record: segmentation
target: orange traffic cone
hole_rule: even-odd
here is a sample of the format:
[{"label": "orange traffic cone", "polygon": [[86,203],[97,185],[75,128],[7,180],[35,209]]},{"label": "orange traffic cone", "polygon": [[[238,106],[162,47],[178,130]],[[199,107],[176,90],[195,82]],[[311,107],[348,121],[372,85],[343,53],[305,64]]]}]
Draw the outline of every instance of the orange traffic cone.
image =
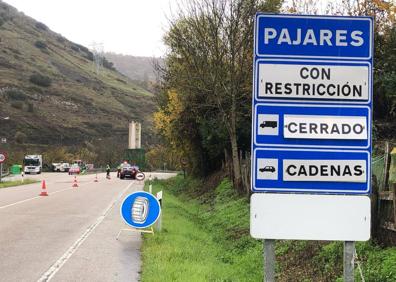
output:
[{"label": "orange traffic cone", "polygon": [[74,180],[72,187],[78,187],[77,179],[75,175]]},{"label": "orange traffic cone", "polygon": [[46,183],[44,179],[42,182],[42,189],[40,194],[38,195],[41,196],[48,196],[48,194],[46,188]]},{"label": "orange traffic cone", "polygon": [[96,174],[94,182],[98,182],[97,174]]}]

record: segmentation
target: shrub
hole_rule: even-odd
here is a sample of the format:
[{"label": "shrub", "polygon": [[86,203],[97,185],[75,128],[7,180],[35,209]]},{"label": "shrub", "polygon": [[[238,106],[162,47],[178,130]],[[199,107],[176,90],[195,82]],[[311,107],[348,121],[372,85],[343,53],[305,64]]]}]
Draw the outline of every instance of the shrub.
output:
[{"label": "shrub", "polygon": [[57,36],[56,40],[60,43],[63,43],[67,40],[62,36]]},{"label": "shrub", "polygon": [[50,86],[52,82],[51,78],[48,77],[40,74],[34,74],[30,76],[30,82],[40,86],[47,87],[49,87]]},{"label": "shrub", "polygon": [[103,57],[103,66],[108,69],[113,70],[115,70],[113,62],[108,61],[107,59]]},{"label": "shrub", "polygon": [[19,101],[15,101],[11,103],[11,105],[12,107],[20,110],[23,109],[23,102]]},{"label": "shrub", "polygon": [[86,53],[90,52],[88,48],[82,45],[74,43],[73,45],[74,45],[80,49],[78,50],[82,50],[81,51]]},{"label": "shrub", "polygon": [[90,52],[90,51],[86,53],[86,57],[85,55],[84,57],[91,61],[95,60],[94,59],[94,56],[92,52]]},{"label": "shrub", "polygon": [[17,131],[14,137],[16,143],[21,144],[25,143],[27,137],[26,134],[22,133],[24,132]]},{"label": "shrub", "polygon": [[44,24],[40,22],[36,22],[35,26],[37,29],[44,30],[44,31],[48,30],[48,27]]},{"label": "shrub", "polygon": [[34,107],[33,103],[29,102],[27,104],[27,112],[33,113],[34,111]]},{"label": "shrub", "polygon": [[35,47],[39,48],[40,49],[45,49],[47,48],[47,44],[45,42],[41,41],[37,40],[39,41],[37,41],[34,43]]},{"label": "shrub", "polygon": [[81,51],[80,50],[80,48],[79,47],[75,45],[71,45],[71,49],[77,52]]},{"label": "shrub", "polygon": [[5,93],[8,97],[9,99],[13,100],[22,101],[26,100],[26,94],[21,90],[14,88],[12,88],[7,90],[6,89]]}]

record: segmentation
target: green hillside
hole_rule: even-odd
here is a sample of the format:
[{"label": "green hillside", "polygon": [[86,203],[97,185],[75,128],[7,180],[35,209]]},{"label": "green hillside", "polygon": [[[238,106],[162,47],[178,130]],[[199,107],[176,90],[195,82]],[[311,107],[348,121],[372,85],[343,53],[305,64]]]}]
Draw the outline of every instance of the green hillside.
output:
[{"label": "green hillside", "polygon": [[73,145],[83,141],[98,139],[127,145],[128,121],[132,119],[143,121],[143,144],[149,142],[150,117],[154,108],[153,95],[135,84],[129,79],[115,70],[110,62],[105,60],[101,69],[97,74],[93,60],[93,54],[85,47],[72,42],[62,36],[50,30],[46,25],[26,16],[12,7],[0,0],[0,117],[11,117],[7,120],[0,119],[0,137],[6,137],[9,143],[56,145]]}]

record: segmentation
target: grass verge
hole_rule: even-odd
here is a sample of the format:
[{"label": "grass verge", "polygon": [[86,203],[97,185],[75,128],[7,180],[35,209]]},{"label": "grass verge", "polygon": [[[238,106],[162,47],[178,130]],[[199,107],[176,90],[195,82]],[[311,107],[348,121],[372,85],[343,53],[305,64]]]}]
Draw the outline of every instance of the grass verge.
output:
[{"label": "grass verge", "polygon": [[25,179],[24,182],[19,181],[21,180],[13,181],[0,182],[0,188],[5,188],[9,187],[25,185],[39,182],[39,181],[31,179]]},{"label": "grass verge", "polygon": [[[198,199],[193,199],[187,194],[181,193],[185,187],[199,187],[199,182],[189,179],[185,182],[180,176],[172,179],[163,181],[155,181],[153,185],[153,193],[163,189],[163,211],[162,232],[151,235],[145,235],[142,250],[142,281],[262,281],[262,267],[256,267],[262,260],[262,253],[261,243],[250,238],[248,234],[246,217],[248,218],[247,200],[238,198],[231,190],[231,185],[226,179],[217,189],[218,196],[214,205],[204,204]],[[223,197],[234,199],[223,202]]]},{"label": "grass verge", "polygon": [[[142,249],[142,281],[263,281],[263,272],[262,242],[251,238],[249,232],[249,203],[248,199],[238,196],[234,191],[230,182],[226,178],[214,189],[209,189],[200,181],[189,179],[184,179],[180,176],[168,180],[154,181],[153,186],[153,193],[163,190],[163,211],[162,232],[151,235],[144,235],[144,241]],[[342,281],[342,242],[294,241],[276,241],[277,267],[277,281]],[[370,242],[358,242],[356,248],[365,281],[384,282],[396,281],[396,248],[381,248]],[[359,270],[356,266],[355,271],[356,281],[361,281]]]}]

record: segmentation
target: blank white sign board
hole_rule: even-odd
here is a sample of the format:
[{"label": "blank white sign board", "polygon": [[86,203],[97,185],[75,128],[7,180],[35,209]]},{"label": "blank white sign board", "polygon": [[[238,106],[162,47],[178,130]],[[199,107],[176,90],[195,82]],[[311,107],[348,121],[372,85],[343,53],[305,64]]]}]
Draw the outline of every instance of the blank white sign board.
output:
[{"label": "blank white sign board", "polygon": [[350,241],[367,241],[370,237],[370,208],[371,205],[369,196],[343,195],[323,195],[289,194],[256,193],[251,196],[250,219],[250,232],[252,237],[260,239],[315,240]]}]

